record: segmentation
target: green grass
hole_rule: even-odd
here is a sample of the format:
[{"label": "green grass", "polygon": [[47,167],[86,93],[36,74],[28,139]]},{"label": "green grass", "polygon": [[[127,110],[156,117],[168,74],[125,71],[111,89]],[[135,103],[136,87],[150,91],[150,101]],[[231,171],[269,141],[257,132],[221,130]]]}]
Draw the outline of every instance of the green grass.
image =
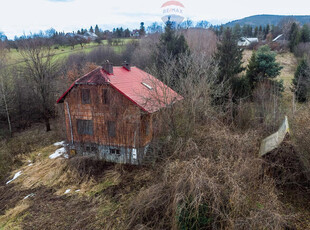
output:
[{"label": "green grass", "polygon": [[[93,42],[86,44],[85,44],[83,48],[79,45],[76,45],[73,50],[72,47],[68,46],[54,46],[59,48],[55,49],[54,48],[55,55],[54,53],[55,57],[56,60],[60,60],[66,58],[70,55],[76,53],[83,52],[88,53],[95,49],[96,48],[101,46],[108,45],[108,41],[107,40],[103,40],[101,45],[97,45],[99,44]],[[11,49],[8,55],[9,62],[7,63],[10,65],[17,65],[23,63],[23,58],[21,54],[15,49]],[[133,41],[135,39],[126,38],[128,39],[119,39],[121,40],[121,44],[116,46],[112,46],[112,47],[116,53],[121,53],[124,49],[126,44],[127,44]]]}]

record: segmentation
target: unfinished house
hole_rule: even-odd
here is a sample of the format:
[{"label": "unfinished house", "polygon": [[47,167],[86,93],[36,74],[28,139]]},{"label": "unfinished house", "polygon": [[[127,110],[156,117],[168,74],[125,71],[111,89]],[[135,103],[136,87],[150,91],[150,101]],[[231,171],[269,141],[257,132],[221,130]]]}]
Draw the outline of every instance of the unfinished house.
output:
[{"label": "unfinished house", "polygon": [[153,135],[153,115],[162,108],[169,106],[183,98],[170,88],[154,77],[136,67],[130,67],[127,63],[119,67],[114,67],[108,62],[101,67],[99,67],[75,81],[63,95],[58,99],[57,103],[64,103],[65,118],[67,137],[71,155],[78,155],[91,156],[111,162],[130,164],[142,164],[147,152],[148,147]]}]

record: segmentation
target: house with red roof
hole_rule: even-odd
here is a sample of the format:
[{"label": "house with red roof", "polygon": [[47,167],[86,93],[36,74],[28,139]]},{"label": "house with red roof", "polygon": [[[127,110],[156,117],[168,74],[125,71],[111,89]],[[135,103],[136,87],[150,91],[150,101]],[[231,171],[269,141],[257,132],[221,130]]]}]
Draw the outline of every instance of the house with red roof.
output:
[{"label": "house with red roof", "polygon": [[68,141],[71,155],[78,155],[91,156],[111,162],[130,164],[142,164],[147,152],[148,147],[153,137],[153,115],[161,109],[170,106],[183,99],[182,97],[166,85],[153,76],[136,67],[132,67],[126,63],[122,66],[115,67],[111,63],[107,62],[106,63],[80,78],[75,81],[68,89],[56,102],[64,104],[66,131]]}]

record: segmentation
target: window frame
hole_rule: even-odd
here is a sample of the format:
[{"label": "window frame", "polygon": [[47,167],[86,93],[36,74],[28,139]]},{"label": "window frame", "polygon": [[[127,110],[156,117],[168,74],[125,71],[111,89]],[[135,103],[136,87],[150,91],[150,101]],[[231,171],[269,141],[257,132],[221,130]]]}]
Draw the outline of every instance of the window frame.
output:
[{"label": "window frame", "polygon": [[[91,94],[90,89],[81,89],[81,100],[82,104],[91,104]],[[88,100],[86,100],[84,96],[87,95],[88,95]]]},{"label": "window frame", "polygon": [[110,147],[109,152],[111,155],[115,155],[120,156],[121,154],[120,153],[120,149],[115,148],[111,148]]},{"label": "window frame", "polygon": [[112,138],[115,138],[116,136],[116,122],[114,121],[107,121],[107,128],[108,136]]},{"label": "window frame", "polygon": [[80,135],[88,135],[92,136],[94,135],[94,131],[93,120],[78,119],[76,120],[77,128],[77,133]]},{"label": "window frame", "polygon": [[102,91],[102,103],[105,105],[109,105],[110,103],[109,90],[106,88],[105,87]]}]

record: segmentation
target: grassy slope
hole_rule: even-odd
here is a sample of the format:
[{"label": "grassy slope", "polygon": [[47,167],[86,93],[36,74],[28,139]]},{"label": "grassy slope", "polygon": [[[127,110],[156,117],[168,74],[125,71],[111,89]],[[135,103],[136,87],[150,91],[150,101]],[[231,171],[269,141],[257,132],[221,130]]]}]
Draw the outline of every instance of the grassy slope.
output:
[{"label": "grassy slope", "polygon": [[[68,160],[62,157],[54,159],[49,159],[49,155],[55,152],[59,147],[53,145],[58,134],[54,131],[45,134],[43,126],[39,125],[15,137],[13,141],[18,141],[22,137],[23,141],[33,142],[37,135],[41,135],[39,139],[47,139],[47,143],[40,145],[40,142],[34,147],[30,153],[19,157],[22,163],[6,177],[4,181],[0,181],[0,229],[47,229],[66,229],[125,229],[126,208],[131,200],[138,192],[142,188],[148,186],[152,178],[151,170],[141,167],[123,166],[106,163],[88,162],[86,166],[84,161],[80,161],[76,158]],[[22,171],[22,175],[11,183],[6,186],[5,182],[12,178],[17,171]],[[35,196],[24,199],[28,194],[33,194]],[[72,189],[69,193],[65,194],[66,189]],[[32,165],[28,166],[31,161]]]},{"label": "grassy slope", "polygon": [[[68,46],[61,46],[57,49],[55,49],[55,55],[57,59],[67,58],[70,54],[81,52],[86,52],[86,53],[90,52],[95,48],[101,46],[96,43],[91,42],[93,43],[86,44],[83,49],[80,45],[76,45],[74,49]],[[11,49],[9,53],[9,64],[13,65],[21,63],[23,59],[19,52],[15,49]],[[124,45],[112,46],[114,48],[115,52],[121,52],[126,44],[132,41],[134,39],[122,39],[122,41]],[[107,46],[108,42],[108,41],[103,39],[102,44]]]}]

